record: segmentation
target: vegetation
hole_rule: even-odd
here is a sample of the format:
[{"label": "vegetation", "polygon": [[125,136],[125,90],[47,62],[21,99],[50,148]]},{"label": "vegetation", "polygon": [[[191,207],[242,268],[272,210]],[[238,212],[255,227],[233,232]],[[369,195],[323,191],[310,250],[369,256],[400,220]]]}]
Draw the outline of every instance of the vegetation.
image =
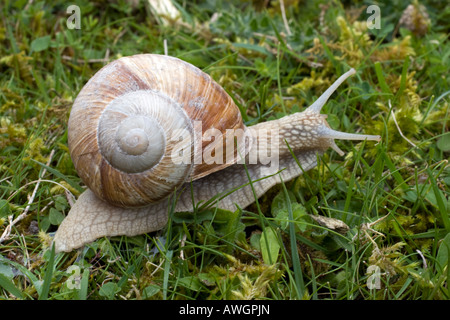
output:
[{"label": "vegetation", "polygon": [[[444,1],[415,1],[408,9],[404,1],[379,2],[381,28],[371,28],[375,12],[367,12],[370,1],[343,2],[286,0],[270,1],[174,1],[175,15],[165,16],[150,8],[147,1],[76,1],[81,16],[80,29],[75,29],[65,1],[6,1],[0,4],[0,201],[0,299],[408,299],[449,299],[450,215],[450,138],[449,129],[450,8]],[[239,105],[247,125],[281,117],[306,108],[343,72],[353,66],[359,73],[343,85],[324,108],[331,126],[341,131],[379,134],[383,137],[380,143],[337,142],[348,155],[341,157],[331,150],[322,156],[317,167],[297,179],[275,187],[249,208],[232,212],[211,209],[189,215],[171,213],[167,227],[159,232],[135,237],[117,237],[100,239],[78,251],[55,255],[51,248],[52,235],[84,187],[73,167],[67,147],[67,123],[71,105],[77,94],[90,77],[106,63],[120,57],[141,53],[164,53],[165,43],[168,52],[203,69],[226,89]]]}]

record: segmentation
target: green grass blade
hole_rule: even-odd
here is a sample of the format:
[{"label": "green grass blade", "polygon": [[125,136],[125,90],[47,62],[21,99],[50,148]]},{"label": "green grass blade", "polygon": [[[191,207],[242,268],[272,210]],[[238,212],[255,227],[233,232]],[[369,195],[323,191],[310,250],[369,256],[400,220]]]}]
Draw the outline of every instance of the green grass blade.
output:
[{"label": "green grass blade", "polygon": [[402,96],[404,90],[406,85],[407,75],[408,68],[410,63],[410,58],[408,55],[404,60],[401,77],[400,86],[395,98],[397,99]]},{"label": "green grass blade", "polygon": [[382,155],[385,163],[394,179],[396,180],[397,184],[396,188],[401,188],[404,190],[408,189],[408,187],[402,176],[399,172],[399,171],[391,160],[386,153],[383,153]]},{"label": "green grass blade", "polygon": [[301,266],[297,246],[295,226],[293,215],[292,207],[287,189],[283,181],[281,181],[281,185],[282,185],[286,200],[288,210],[289,218],[289,232],[291,251],[291,257],[293,265],[295,282],[298,298],[303,299],[305,292],[305,288]]},{"label": "green grass blade", "polygon": [[12,281],[2,274],[0,274],[0,287],[1,287],[11,294],[20,299],[24,299],[24,296],[20,290],[16,287]]},{"label": "green grass blade", "polygon": [[170,269],[172,260],[173,252],[172,250],[167,250],[169,251],[166,251],[164,268],[163,287],[163,300],[167,300],[167,294],[169,285],[169,281]]},{"label": "green grass blade", "polygon": [[343,221],[347,221],[347,213],[349,209],[351,202],[353,193],[354,193],[356,181],[356,176],[357,168],[361,159],[364,148],[364,143],[363,141],[363,145],[358,152],[355,157],[355,165],[348,183],[347,194],[344,207],[344,212],[342,218]]},{"label": "green grass blade", "polygon": [[47,265],[45,273],[41,292],[39,296],[39,300],[47,300],[50,289],[53,273],[55,257],[55,247],[53,243],[50,253],[50,256]]},{"label": "green grass blade", "polygon": [[314,300],[318,300],[318,287],[313,264],[310,257],[309,253],[307,256],[309,264],[310,264],[311,276],[312,294],[312,299]]},{"label": "green grass blade", "polygon": [[392,95],[392,93],[387,84],[385,78],[383,74],[382,69],[380,62],[375,62],[374,65],[375,70],[378,81],[381,89],[383,93],[390,95]]},{"label": "green grass blade", "polygon": [[87,295],[89,280],[89,274],[90,276],[89,268],[85,268],[82,275],[80,286],[80,288],[78,292],[78,299],[81,300],[85,300],[87,299]]},{"label": "green grass blade", "polygon": [[443,195],[440,191],[437,185],[436,179],[431,171],[430,167],[426,168],[430,181],[436,200],[439,211],[446,230],[450,233],[450,226],[449,209],[448,211],[446,204],[446,200],[444,203]]}]

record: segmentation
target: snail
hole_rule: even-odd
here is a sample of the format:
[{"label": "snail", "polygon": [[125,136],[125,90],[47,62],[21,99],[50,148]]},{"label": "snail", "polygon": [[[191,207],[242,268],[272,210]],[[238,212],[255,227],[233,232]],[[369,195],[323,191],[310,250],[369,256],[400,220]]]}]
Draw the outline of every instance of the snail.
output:
[{"label": "snail", "polygon": [[317,165],[317,154],[322,154],[330,147],[340,155],[345,154],[335,143],[335,139],[380,141],[380,136],[343,133],[330,128],[320,110],[340,84],[356,72],[353,68],[341,76],[305,111],[247,127],[244,123],[239,109],[225,90],[208,75],[196,67],[175,57],[153,54],[139,54],[114,60],[98,71],[81,90],[73,104],[68,123],[68,146],[75,169],[88,189],[81,194],[59,227],[54,238],[55,250],[69,252],[101,237],[121,235],[133,236],[163,229],[168,220],[168,211],[175,202],[174,212],[190,212],[199,203],[206,202],[220,193],[213,205],[231,211],[248,206],[275,184],[291,180]]}]

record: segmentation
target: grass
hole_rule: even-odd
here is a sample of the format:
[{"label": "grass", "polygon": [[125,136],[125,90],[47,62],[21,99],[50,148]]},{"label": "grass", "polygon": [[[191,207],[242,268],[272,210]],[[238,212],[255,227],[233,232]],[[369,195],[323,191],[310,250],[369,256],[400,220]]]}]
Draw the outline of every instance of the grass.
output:
[{"label": "grass", "polygon": [[[61,1],[6,1],[0,3],[0,201],[0,234],[6,235],[0,244],[0,299],[175,299],[179,300],[204,299],[324,299],[355,300],[359,299],[446,300],[450,298],[449,277],[450,237],[449,94],[449,6],[435,1],[423,1],[430,22],[416,12],[420,27],[398,25],[406,5],[401,1],[380,2],[381,28],[369,30],[366,24],[368,3],[284,1],[286,22],[282,18],[279,1],[176,2],[180,17],[177,22],[165,23],[142,2],[134,8],[122,0],[111,2],[76,1],[81,13],[81,29],[68,29],[66,3]],[[189,216],[172,212],[167,227],[159,232],[133,237],[117,237],[100,239],[76,252],[54,255],[50,238],[70,208],[72,196],[78,196],[84,187],[73,167],[67,148],[67,122],[72,102],[86,81],[106,63],[120,57],[144,52],[163,53],[166,41],[168,53],[200,67],[222,85],[238,103],[247,126],[304,110],[340,75],[351,66],[359,72],[337,91],[324,108],[331,126],[342,131],[383,135],[380,143],[337,142],[348,154],[343,158],[330,150],[320,158],[318,166],[297,179],[275,187],[248,208],[234,212],[219,210],[196,210]],[[327,217],[326,223],[320,223],[313,217]]]}]

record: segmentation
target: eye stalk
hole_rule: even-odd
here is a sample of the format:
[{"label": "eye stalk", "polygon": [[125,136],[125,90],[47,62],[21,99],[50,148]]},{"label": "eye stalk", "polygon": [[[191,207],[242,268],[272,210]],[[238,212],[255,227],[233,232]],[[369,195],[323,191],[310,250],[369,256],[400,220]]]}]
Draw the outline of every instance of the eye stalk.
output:
[{"label": "eye stalk", "polygon": [[352,68],[344,74],[339,77],[318,99],[310,106],[304,111],[319,114],[322,108],[328,100],[330,97],[341,84],[348,78],[352,75],[356,74],[356,70]]},{"label": "eye stalk", "polygon": [[[338,147],[334,141],[334,139],[345,140],[363,140],[380,141],[381,137],[378,135],[370,135],[356,134],[337,131],[330,128],[328,124],[324,121],[325,123],[318,126],[318,135],[322,138],[326,139],[330,139],[329,146],[341,156],[345,153]],[[340,77],[310,106],[303,112],[308,113],[319,114],[321,110],[330,97],[339,86],[348,78],[356,73],[355,69],[352,68]]]}]

